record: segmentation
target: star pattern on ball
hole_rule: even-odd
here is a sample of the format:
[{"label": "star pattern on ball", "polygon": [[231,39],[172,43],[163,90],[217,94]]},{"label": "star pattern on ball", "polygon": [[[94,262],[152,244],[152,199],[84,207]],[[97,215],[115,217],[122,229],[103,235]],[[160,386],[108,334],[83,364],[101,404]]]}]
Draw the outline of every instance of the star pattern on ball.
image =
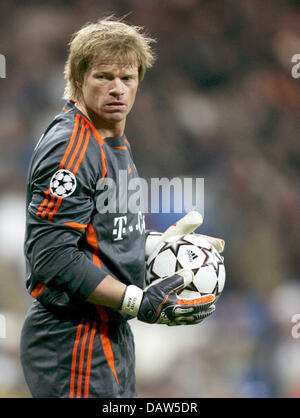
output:
[{"label": "star pattern on ball", "polygon": [[164,250],[168,250],[169,248],[176,256],[178,248],[178,247],[184,245],[189,245],[187,244],[183,244],[182,242],[176,241],[169,241],[171,242],[166,242],[163,248]]},{"label": "star pattern on ball", "polygon": [[219,269],[220,265],[223,265],[223,258],[213,247],[209,249],[203,248],[201,248],[201,250],[205,255],[206,257],[203,263],[203,266],[207,266],[212,265],[215,270],[217,275],[219,275]]}]

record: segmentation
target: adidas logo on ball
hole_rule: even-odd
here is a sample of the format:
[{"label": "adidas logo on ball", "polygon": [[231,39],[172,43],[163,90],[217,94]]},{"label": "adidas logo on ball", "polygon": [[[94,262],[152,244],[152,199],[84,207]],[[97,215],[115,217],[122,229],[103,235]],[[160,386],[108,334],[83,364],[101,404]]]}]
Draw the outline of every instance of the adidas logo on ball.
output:
[{"label": "adidas logo on ball", "polygon": [[189,257],[189,262],[191,263],[199,256],[192,251],[192,250],[187,249],[188,259]]}]

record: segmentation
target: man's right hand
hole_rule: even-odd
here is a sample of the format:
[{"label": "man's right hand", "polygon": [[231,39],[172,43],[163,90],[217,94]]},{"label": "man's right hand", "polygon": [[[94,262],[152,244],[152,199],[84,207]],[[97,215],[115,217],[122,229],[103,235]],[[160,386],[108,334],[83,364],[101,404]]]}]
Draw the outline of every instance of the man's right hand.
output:
[{"label": "man's right hand", "polygon": [[168,277],[157,280],[143,290],[134,285],[130,285],[126,288],[122,304],[121,310],[130,315],[135,316],[140,320],[144,322],[171,325],[186,325],[197,324],[214,312],[215,308],[214,302],[216,297],[211,294],[191,299],[184,299],[177,294],[192,282],[193,278],[193,274],[190,270],[183,269]]},{"label": "man's right hand", "polygon": [[[178,220],[176,224],[172,225],[163,233],[154,231],[150,231],[147,236],[146,240],[145,249],[145,255],[146,261],[151,253],[157,248],[159,244],[168,239],[175,236],[185,235],[189,234],[193,234],[196,229],[202,225],[203,221],[202,215],[196,211],[191,211],[182,218]],[[220,253],[222,253],[224,249],[225,243],[223,239],[200,234],[194,234],[203,238],[207,241]]]}]

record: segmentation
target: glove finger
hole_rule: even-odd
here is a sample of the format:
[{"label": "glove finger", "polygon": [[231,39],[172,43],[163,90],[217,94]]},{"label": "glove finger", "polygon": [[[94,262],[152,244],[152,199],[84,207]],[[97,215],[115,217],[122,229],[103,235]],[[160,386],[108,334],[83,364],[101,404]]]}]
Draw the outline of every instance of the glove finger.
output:
[{"label": "glove finger", "polygon": [[199,315],[199,316],[204,315],[212,310],[212,313],[215,309],[215,305],[210,304],[208,305],[207,305],[205,309],[202,307],[196,307],[186,308],[177,307],[173,308],[172,316],[170,316],[176,320],[180,317],[185,317]]},{"label": "glove finger", "polygon": [[148,289],[153,286],[159,286],[163,290],[165,294],[168,294],[172,292],[177,292],[192,283],[194,277],[194,273],[191,271],[186,269],[182,269],[182,270],[177,271],[174,275],[160,279],[156,280],[144,290]]},{"label": "glove finger", "polygon": [[203,222],[203,217],[199,212],[195,211],[190,211],[192,212],[187,213],[183,218],[179,219],[176,223],[172,225],[163,233],[154,231],[150,231],[147,237],[145,247],[145,256],[147,260],[150,255],[161,242],[171,237],[178,235],[182,235],[186,234],[191,233],[200,226]]},{"label": "glove finger", "polygon": [[204,239],[210,243],[219,253],[222,253],[224,250],[225,245],[225,241],[222,239],[208,236],[204,235],[201,235]]},{"label": "glove finger", "polygon": [[207,302],[201,305],[196,305],[194,311],[195,313],[199,313],[207,311],[211,306],[215,306],[212,304],[215,302],[215,298],[213,301]]},{"label": "glove finger", "polygon": [[175,316],[177,316],[183,314],[196,313],[207,310],[215,301],[215,297],[213,294],[209,294],[199,298],[191,299],[186,299],[178,297],[178,305],[174,308],[173,312]]},{"label": "glove finger", "polygon": [[182,235],[191,233],[199,227],[203,222],[203,218],[201,214],[199,212],[195,211],[190,211],[192,212],[187,213],[184,217],[180,219],[173,225],[168,228],[164,233],[162,237],[164,241],[165,240],[169,238],[178,235]]},{"label": "glove finger", "polygon": [[213,304],[209,309],[204,312],[203,312],[196,314],[176,317],[173,321],[170,322],[170,325],[174,324],[179,325],[189,325],[199,323],[209,316],[214,312],[216,308]]},{"label": "glove finger", "polygon": [[202,320],[209,316],[216,310],[216,306],[215,305],[211,305],[209,308],[204,311],[202,311],[198,313],[193,315],[195,319],[196,318],[197,318]]}]

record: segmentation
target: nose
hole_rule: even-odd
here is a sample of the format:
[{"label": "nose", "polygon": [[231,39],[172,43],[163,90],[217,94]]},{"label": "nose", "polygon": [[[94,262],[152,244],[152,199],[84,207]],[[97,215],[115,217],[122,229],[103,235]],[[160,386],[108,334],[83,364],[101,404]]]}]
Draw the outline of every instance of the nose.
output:
[{"label": "nose", "polygon": [[124,90],[124,85],[121,79],[119,78],[115,78],[115,79],[111,81],[111,83],[110,94],[117,97],[123,95],[125,91]]}]

